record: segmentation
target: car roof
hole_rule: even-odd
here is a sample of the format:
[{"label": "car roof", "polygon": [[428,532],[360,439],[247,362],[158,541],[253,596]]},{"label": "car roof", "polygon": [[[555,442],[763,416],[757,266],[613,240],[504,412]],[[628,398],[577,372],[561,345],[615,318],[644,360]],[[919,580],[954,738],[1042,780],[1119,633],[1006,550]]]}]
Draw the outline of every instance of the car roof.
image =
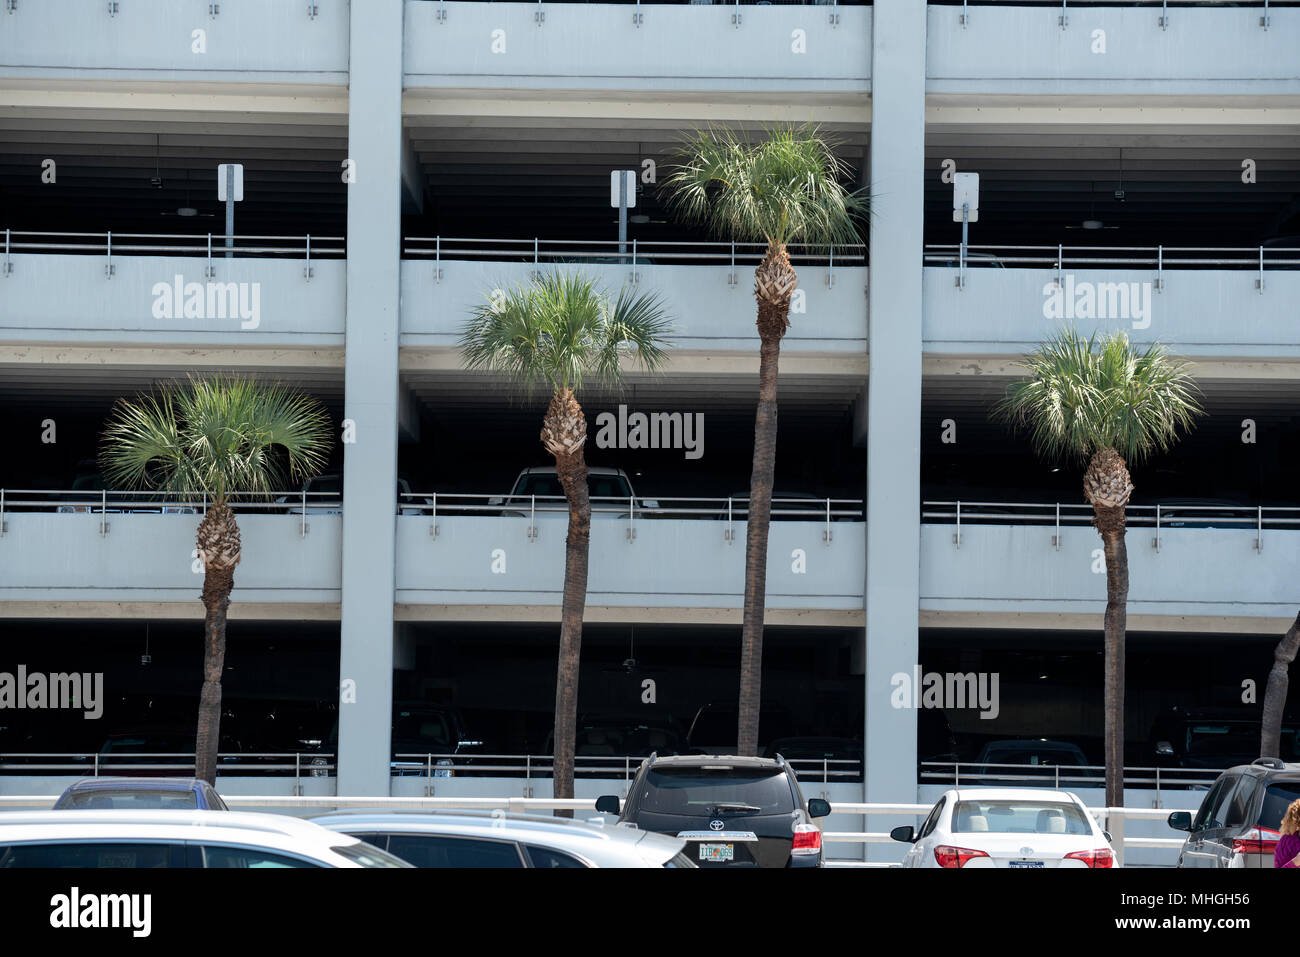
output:
[{"label": "car roof", "polygon": [[[191,840],[255,840],[279,847],[307,844],[321,851],[337,843],[333,834],[315,824],[291,815],[235,811],[189,810],[92,810],[71,809],[56,811],[17,811],[0,814],[0,843],[37,838],[42,839],[120,838],[125,836]],[[33,834],[20,835],[24,829]]]},{"label": "car roof", "polygon": [[784,770],[784,762],[778,762],[775,758],[731,755],[675,755],[671,756],[656,756],[653,761],[653,767],[706,767],[715,768],[721,765],[731,767],[770,770]]},{"label": "car roof", "polygon": [[662,835],[640,829],[608,825],[602,822],[569,819],[496,811],[442,810],[413,810],[379,811],[355,809],[328,813],[310,819],[313,823],[352,834],[368,832],[437,833],[469,834],[541,842],[557,839],[591,840],[607,844],[636,845],[649,837],[654,845]]},{"label": "car roof", "polygon": [[[626,476],[625,471],[619,468],[604,466],[595,466],[587,465],[588,474],[613,475],[619,475]],[[558,474],[556,466],[536,466],[523,468],[520,474],[549,474],[553,475]]]},{"label": "car roof", "polygon": [[1033,748],[1048,750],[1061,750],[1082,751],[1077,745],[1072,743],[1045,739],[1009,739],[989,742],[984,747],[983,751]]},{"label": "car roof", "polygon": [[207,783],[193,777],[119,777],[103,776],[83,778],[68,786],[67,791],[115,790],[143,790],[190,791]]},{"label": "car roof", "polygon": [[1076,795],[1067,791],[1038,788],[1012,788],[980,787],[952,788],[948,793],[955,795],[958,800],[1020,801],[1038,803],[1062,803],[1075,804],[1080,803]]}]

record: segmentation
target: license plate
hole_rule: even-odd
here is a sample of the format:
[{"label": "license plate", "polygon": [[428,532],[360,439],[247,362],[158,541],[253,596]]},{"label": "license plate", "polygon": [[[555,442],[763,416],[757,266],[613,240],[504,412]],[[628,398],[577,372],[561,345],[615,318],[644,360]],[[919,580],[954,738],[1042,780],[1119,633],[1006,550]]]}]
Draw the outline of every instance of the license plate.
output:
[{"label": "license plate", "polygon": [[699,847],[699,859],[703,861],[715,862],[734,861],[734,844],[701,843]]},{"label": "license plate", "polygon": [[1041,868],[1045,866],[1043,861],[1010,861],[1009,866],[1013,868],[1021,867],[1026,868]]}]

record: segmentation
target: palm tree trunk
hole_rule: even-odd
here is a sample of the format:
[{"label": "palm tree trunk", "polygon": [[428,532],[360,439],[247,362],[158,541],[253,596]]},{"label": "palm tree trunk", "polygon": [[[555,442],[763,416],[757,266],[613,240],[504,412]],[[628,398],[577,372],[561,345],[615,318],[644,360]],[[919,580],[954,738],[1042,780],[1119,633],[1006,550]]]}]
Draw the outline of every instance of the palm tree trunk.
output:
[{"label": "palm tree trunk", "polygon": [[1263,702],[1261,744],[1260,757],[1280,757],[1280,736],[1289,683],[1289,666],[1295,659],[1300,651],[1300,613],[1274,650],[1274,662],[1269,674]]},{"label": "palm tree trunk", "polygon": [[232,511],[223,500],[218,500],[208,510],[198,529],[197,545],[206,570],[201,598],[205,608],[205,637],[203,675],[196,736],[195,776],[214,785],[219,744],[222,691],[221,682],[225,659],[227,613],[233,582],[234,570],[240,559],[240,533]]},{"label": "palm tree trunk", "polygon": [[1129,579],[1124,527],[1103,531],[1103,538],[1107,580],[1107,603],[1104,620],[1104,683],[1106,791],[1106,807],[1123,807],[1126,610]]},{"label": "palm tree trunk", "polygon": [[[559,650],[557,668],[553,761],[553,797],[561,799],[574,797],[574,760],[581,646],[588,575],[591,510],[587,468],[583,450],[586,434],[585,418],[572,393],[566,390],[553,396],[542,434],[543,442],[555,456],[557,471],[569,508]],[[555,816],[572,818],[572,809],[555,811]]]},{"label": "palm tree trunk", "polygon": [[784,247],[770,244],[764,259],[756,271],[755,293],[758,309],[757,327],[760,336],[759,397],[755,418],[755,439],[746,527],[746,570],[742,629],[742,652],[738,715],[738,754],[757,755],[761,698],[762,644],[764,622],[766,571],[777,435],[777,394],[780,341],[788,327],[790,299],[798,280]]}]

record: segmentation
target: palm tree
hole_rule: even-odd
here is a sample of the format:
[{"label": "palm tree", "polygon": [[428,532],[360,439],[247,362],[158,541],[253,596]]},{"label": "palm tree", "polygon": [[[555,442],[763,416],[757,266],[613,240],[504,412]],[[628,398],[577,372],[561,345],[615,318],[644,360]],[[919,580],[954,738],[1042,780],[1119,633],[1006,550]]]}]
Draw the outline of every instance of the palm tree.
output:
[{"label": "palm tree", "polygon": [[757,754],[767,553],[777,433],[777,384],[780,343],[789,325],[789,308],[798,280],[786,247],[791,243],[848,245],[859,240],[854,222],[868,211],[865,191],[850,192],[841,184],[850,170],[814,127],[779,127],[768,131],[765,141],[755,144],[739,140],[732,131],[712,129],[696,133],[684,146],[680,163],[664,183],[669,207],[680,219],[701,224],[724,239],[766,243],[766,252],[755,272],[755,294],[760,342],[759,395],[755,419],[755,439],[747,515],[746,563],[737,751],[744,756]]},{"label": "palm tree", "polygon": [[329,420],[324,408],[314,398],[279,387],[231,377],[191,378],[187,385],[168,386],[152,394],[118,401],[102,435],[100,461],[105,480],[114,487],[152,489],[179,496],[188,501],[211,500],[198,527],[196,545],[205,571],[201,599],[205,607],[203,679],[197,723],[195,776],[215,784],[222,692],[221,683],[226,647],[226,615],[234,582],[234,570],[241,557],[240,532],[228,500],[237,493],[264,494],[315,475],[327,460],[331,442]]},{"label": "palm tree", "polygon": [[1104,620],[1105,669],[1104,686],[1106,784],[1107,807],[1122,807],[1124,744],[1124,653],[1129,576],[1125,539],[1127,505],[1134,488],[1126,465],[1170,449],[1201,412],[1188,364],[1169,357],[1157,342],[1139,355],[1123,332],[1110,333],[1099,341],[1095,334],[1087,339],[1068,328],[1043,344],[1021,364],[1030,372],[1028,378],[1012,383],[994,413],[1018,428],[1026,429],[1037,452],[1050,460],[1088,463],[1083,480],[1083,495],[1094,509],[1094,524],[1103,540],[1107,582],[1107,603]]},{"label": "palm tree", "polygon": [[1274,662],[1269,674],[1262,708],[1261,757],[1280,757],[1281,727],[1289,683],[1289,666],[1295,659],[1300,651],[1300,613],[1276,647],[1274,653]]},{"label": "palm tree", "polygon": [[[587,586],[591,512],[584,448],[588,427],[576,393],[589,382],[615,389],[623,382],[623,359],[651,373],[663,367],[668,320],[657,294],[635,294],[626,286],[613,301],[591,281],[571,272],[544,275],[527,286],[495,291],[489,302],[476,308],[460,339],[465,368],[504,374],[515,388],[528,393],[544,386],[551,394],[539,438],[552,456],[569,507],[554,726],[553,788],[556,798],[572,798],[580,653]],[[556,815],[570,817],[571,810]]]}]

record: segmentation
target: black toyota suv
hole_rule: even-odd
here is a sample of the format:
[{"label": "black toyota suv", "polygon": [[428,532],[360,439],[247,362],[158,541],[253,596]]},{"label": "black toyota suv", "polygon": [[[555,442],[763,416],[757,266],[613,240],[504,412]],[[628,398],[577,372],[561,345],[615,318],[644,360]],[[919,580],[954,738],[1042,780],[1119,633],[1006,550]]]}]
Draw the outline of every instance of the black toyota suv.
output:
[{"label": "black toyota suv", "polygon": [[653,754],[642,763],[621,806],[618,796],[606,795],[597,799],[596,810],[618,816],[618,823],[682,838],[689,844],[685,852],[702,867],[739,866],[774,868],[823,866],[821,830],[813,821],[832,812],[828,801],[818,799],[805,800],[793,770],[780,754],[772,758],[707,755],[658,756]]},{"label": "black toyota suv", "polygon": [[1188,832],[1177,863],[1179,868],[1272,868],[1282,817],[1290,803],[1300,798],[1300,764],[1287,764],[1276,758],[1260,758],[1251,764],[1230,768],[1219,777],[1206,795],[1194,817],[1189,811],[1177,811],[1169,814],[1168,823],[1172,829]]}]

